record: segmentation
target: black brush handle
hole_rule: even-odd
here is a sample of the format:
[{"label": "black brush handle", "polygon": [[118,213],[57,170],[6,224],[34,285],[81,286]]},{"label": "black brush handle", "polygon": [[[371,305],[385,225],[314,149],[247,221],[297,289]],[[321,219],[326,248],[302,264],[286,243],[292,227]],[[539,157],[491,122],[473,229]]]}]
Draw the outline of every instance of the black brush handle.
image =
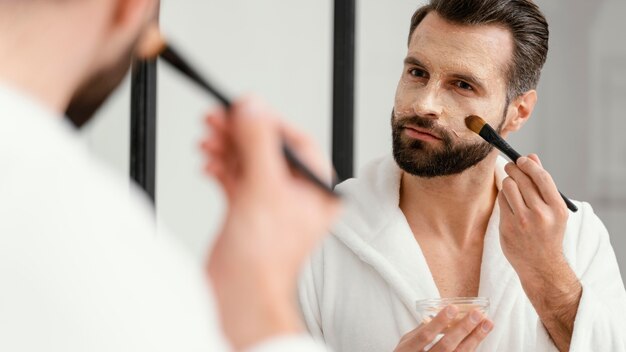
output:
[{"label": "black brush handle", "polygon": [[283,154],[288,162],[292,168],[296,170],[310,181],[319,187],[332,194],[336,196],[338,194],[334,191],[324,182],[317,177],[307,166],[303,164],[291,148],[283,140],[282,148]]},{"label": "black brush handle", "polygon": [[[164,50],[161,52],[160,57],[201,87],[217,99],[225,108],[231,108],[231,100],[222,93],[205,79],[170,46],[166,46]],[[282,150],[285,157],[290,166],[315,185],[327,193],[334,196],[339,196],[331,187],[323,181],[304,164],[296,155],[290,146],[284,140],[282,143]]]},{"label": "black brush handle", "polygon": [[226,108],[230,108],[232,102],[223,94],[205,79],[195,70],[170,46],[166,46],[164,50],[161,52],[160,57],[166,61],[169,64],[175,68],[212,95],[214,97]]},{"label": "black brush handle", "polygon": [[490,125],[485,124],[480,131],[479,135],[484,139],[495,147],[507,156],[511,161],[516,162],[521,156],[518,152],[513,149],[509,144],[496,133]]},{"label": "black brush handle", "polygon": [[[511,161],[516,162],[521,156],[518,152],[513,149],[508,143],[497,134],[489,124],[485,124],[480,131],[479,135],[484,139],[495,147],[507,156]],[[579,210],[575,204],[559,191],[559,193],[567,206],[567,208],[573,212],[577,212]]]},{"label": "black brush handle", "polygon": [[559,193],[566,204],[567,208],[573,212],[577,212],[578,211],[578,207],[569,199],[563,194],[559,191]]}]

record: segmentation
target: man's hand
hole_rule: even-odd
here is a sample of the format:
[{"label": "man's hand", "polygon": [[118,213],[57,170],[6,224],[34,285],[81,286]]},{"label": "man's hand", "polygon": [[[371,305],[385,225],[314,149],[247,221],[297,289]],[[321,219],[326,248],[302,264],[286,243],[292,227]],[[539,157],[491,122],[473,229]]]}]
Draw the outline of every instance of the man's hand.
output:
[{"label": "man's hand", "polygon": [[503,180],[502,189],[498,198],[501,211],[500,231],[503,251],[509,261],[517,271],[528,272],[537,271],[552,263],[555,259],[563,257],[562,246],[565,229],[569,213],[550,175],[541,165],[538,158],[533,154],[528,157],[521,157],[516,164],[510,163],[506,165],[505,170],[509,176]]},{"label": "man's hand", "polygon": [[500,236],[503,252],[517,273],[525,291],[557,347],[561,350],[567,350],[571,340],[573,325],[582,291],[580,283],[564,257],[563,250],[563,239],[569,213],[565,203],[562,199],[550,175],[542,166],[538,157],[533,154],[519,159],[516,164],[510,163],[504,168],[509,176],[503,181],[502,190],[498,197],[501,214],[500,223]]},{"label": "man's hand", "polygon": [[[474,351],[489,333],[493,328],[493,323],[477,310],[470,311],[465,317],[457,318],[458,312],[458,308],[454,306],[448,306],[437,314],[430,322],[422,324],[415,329],[404,335],[396,348],[393,352],[405,352],[426,351],[435,352],[458,351]],[[438,341],[437,340],[440,334],[445,334]]]},{"label": "man's hand", "polygon": [[229,112],[217,108],[206,119],[212,130],[212,135],[204,141],[202,147],[208,157],[207,171],[219,181],[225,192],[228,203],[226,218],[207,265],[209,276],[213,284],[219,304],[224,330],[236,349],[241,349],[273,336],[303,332],[295,299],[297,277],[303,262],[326,233],[339,209],[338,200],[323,192],[289,168],[282,154],[281,141],[285,138],[301,159],[320,176],[330,175],[330,170],[310,140],[279,121],[277,114],[256,98],[245,98],[235,103]]}]

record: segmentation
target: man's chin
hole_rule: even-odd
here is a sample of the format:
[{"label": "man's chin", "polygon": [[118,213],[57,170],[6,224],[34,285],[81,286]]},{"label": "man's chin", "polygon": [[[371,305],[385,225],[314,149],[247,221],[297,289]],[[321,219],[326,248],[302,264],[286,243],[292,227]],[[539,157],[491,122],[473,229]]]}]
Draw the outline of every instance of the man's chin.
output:
[{"label": "man's chin", "polygon": [[417,177],[431,178],[458,175],[480,163],[488,156],[492,149],[489,145],[482,147],[476,147],[463,150],[448,150],[444,152],[439,152],[436,150],[421,149],[417,150],[410,148],[394,148],[394,158],[399,167],[406,172]]}]

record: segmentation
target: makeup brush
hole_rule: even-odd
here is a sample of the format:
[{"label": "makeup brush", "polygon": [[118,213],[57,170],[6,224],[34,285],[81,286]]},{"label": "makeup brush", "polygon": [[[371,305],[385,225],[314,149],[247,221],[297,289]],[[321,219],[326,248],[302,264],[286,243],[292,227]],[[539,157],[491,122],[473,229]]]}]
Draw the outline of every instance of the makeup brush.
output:
[{"label": "makeup brush", "polygon": [[[145,59],[152,59],[158,57],[162,59],[214,97],[227,109],[231,107],[231,100],[214,86],[196,70],[170,45],[163,38],[158,28],[155,26],[146,31],[138,48],[138,57]],[[332,187],[323,181],[304,164],[296,155],[287,143],[283,140],[282,145],[282,151],[285,158],[291,167],[315,185],[325,192],[334,196],[339,195],[333,191]]]},{"label": "makeup brush", "polygon": [[[517,152],[502,138],[499,135],[493,128],[480,117],[475,115],[470,115],[465,119],[465,123],[468,128],[480,136],[486,141],[495,147],[507,156],[515,163],[522,156]],[[570,211],[575,212],[579,209],[569,199],[560,192],[559,193]]]}]

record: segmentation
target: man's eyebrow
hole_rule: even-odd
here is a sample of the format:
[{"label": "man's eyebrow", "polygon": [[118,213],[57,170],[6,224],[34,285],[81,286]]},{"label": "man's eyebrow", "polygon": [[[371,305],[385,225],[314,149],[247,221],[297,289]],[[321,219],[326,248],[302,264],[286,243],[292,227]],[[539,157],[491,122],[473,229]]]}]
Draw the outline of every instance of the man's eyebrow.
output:
[{"label": "man's eyebrow", "polygon": [[410,56],[409,56],[404,59],[404,63],[408,65],[413,65],[418,66],[425,67],[417,58]]},{"label": "man's eyebrow", "polygon": [[484,86],[480,79],[479,79],[473,75],[469,74],[455,73],[450,75],[455,78],[466,82],[476,87],[481,90],[484,90]]},{"label": "man's eyebrow", "polygon": [[[464,81],[474,86],[479,90],[485,91],[485,86],[480,79],[475,76],[471,74],[463,73],[453,73],[449,75],[456,79]],[[404,65],[412,65],[422,67],[426,67],[420,60],[412,56],[407,56],[404,60]]]}]

